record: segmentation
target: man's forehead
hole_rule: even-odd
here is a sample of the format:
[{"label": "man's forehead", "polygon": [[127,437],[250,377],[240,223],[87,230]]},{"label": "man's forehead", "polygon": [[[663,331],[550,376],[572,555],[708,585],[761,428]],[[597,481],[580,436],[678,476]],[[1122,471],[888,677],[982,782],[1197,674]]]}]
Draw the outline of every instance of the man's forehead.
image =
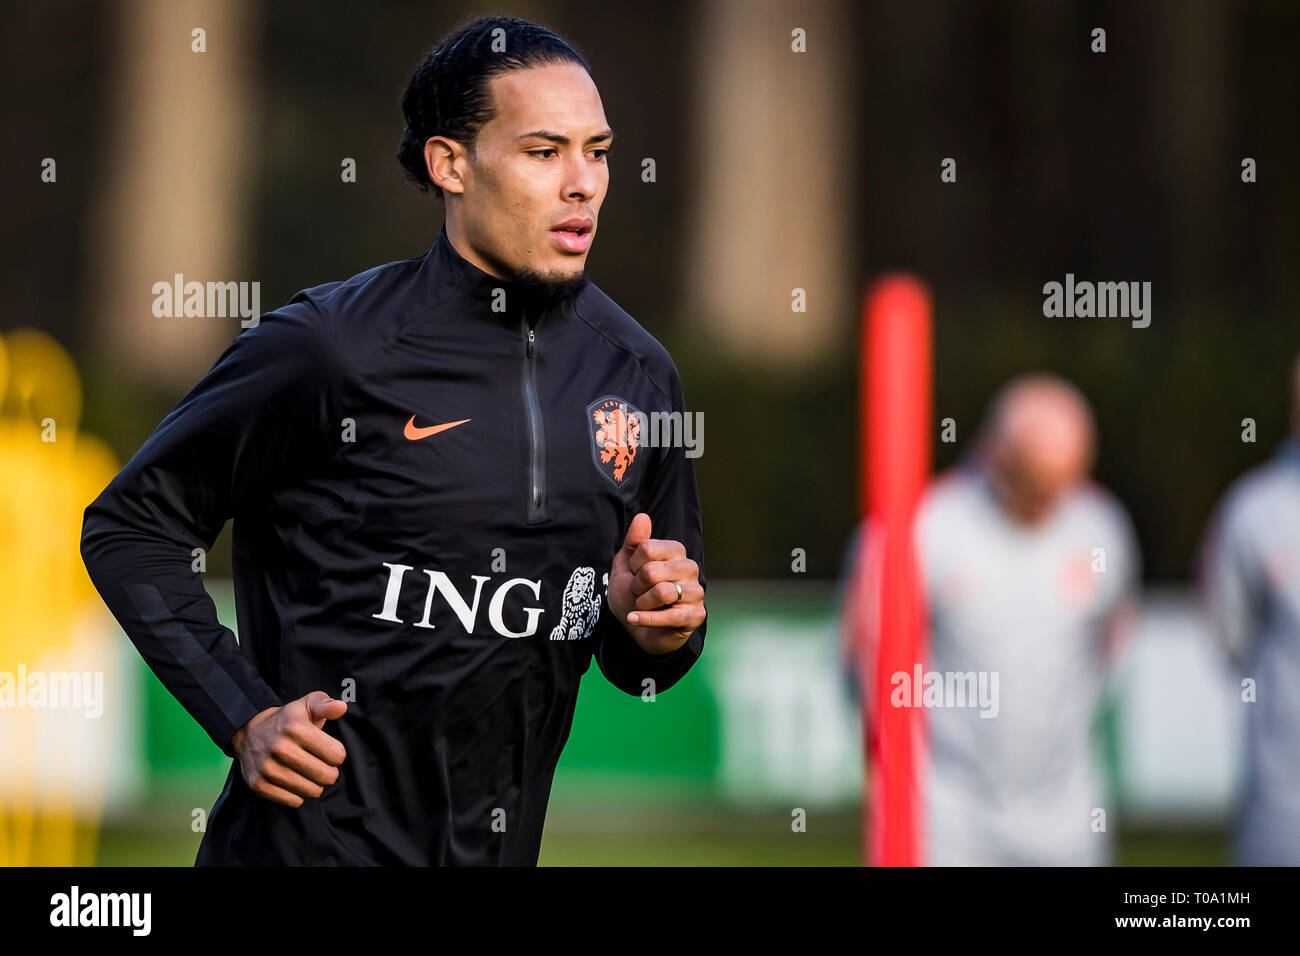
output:
[{"label": "man's forehead", "polygon": [[589,74],[578,64],[563,63],[507,71],[492,78],[489,87],[493,102],[493,118],[490,124],[497,133],[513,136],[535,129],[552,130],[570,136],[585,137],[608,127],[598,90]]}]

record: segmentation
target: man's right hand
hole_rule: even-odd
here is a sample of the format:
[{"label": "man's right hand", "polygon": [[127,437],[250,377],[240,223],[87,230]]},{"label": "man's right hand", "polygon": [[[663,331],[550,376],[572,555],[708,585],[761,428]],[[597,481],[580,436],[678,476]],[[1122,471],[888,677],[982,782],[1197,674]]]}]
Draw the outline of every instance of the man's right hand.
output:
[{"label": "man's right hand", "polygon": [[269,708],[252,717],[232,738],[232,748],[238,757],[245,782],[256,795],[284,806],[298,807],[308,798],[319,798],[325,786],[335,783],[346,754],[343,744],[322,730],[325,721],[342,717],[348,708],[346,702],[330,698],[326,692],[316,691],[280,707]]}]

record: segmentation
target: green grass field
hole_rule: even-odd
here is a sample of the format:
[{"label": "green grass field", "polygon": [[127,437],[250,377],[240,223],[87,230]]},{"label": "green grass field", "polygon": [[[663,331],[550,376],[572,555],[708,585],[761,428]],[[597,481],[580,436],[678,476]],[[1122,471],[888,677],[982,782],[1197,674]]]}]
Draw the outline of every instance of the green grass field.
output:
[{"label": "green grass field", "polygon": [[[860,831],[856,816],[850,813],[810,814],[807,833],[792,833],[788,815],[767,813],[746,813],[693,807],[685,809],[603,812],[553,811],[547,823],[539,864],[545,866],[855,866],[860,863]],[[201,835],[188,830],[189,809],[165,806],[107,824],[100,833],[98,864],[102,866],[192,865]],[[1221,865],[1225,860],[1225,835],[1215,831],[1191,831],[1178,833],[1130,832],[1119,835],[1119,865]]]}]

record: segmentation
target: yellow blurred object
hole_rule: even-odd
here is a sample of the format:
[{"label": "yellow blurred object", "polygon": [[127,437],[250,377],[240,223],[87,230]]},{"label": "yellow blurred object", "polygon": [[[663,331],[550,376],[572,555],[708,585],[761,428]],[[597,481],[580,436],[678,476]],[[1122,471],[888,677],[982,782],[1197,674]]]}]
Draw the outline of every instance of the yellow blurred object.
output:
[{"label": "yellow blurred object", "polygon": [[82,405],[81,384],[73,361],[57,341],[36,329],[19,329],[0,339],[0,738],[0,865],[87,865],[93,862],[99,817],[99,792],[86,793],[84,767],[72,774],[69,755],[76,750],[57,734],[77,733],[77,725],[47,702],[28,704],[19,675],[54,673],[81,675],[92,658],[102,668],[104,636],[84,627],[88,603],[98,599],[79,555],[83,509],[117,472],[118,462],[107,446],[96,438],[78,434]]},{"label": "yellow blurred object", "polygon": [[79,375],[71,358],[57,341],[45,333],[34,329],[16,329],[5,336],[8,372],[1,380],[3,400],[0,404],[0,416],[7,420],[53,421],[74,436],[79,425],[82,406],[82,395]]}]

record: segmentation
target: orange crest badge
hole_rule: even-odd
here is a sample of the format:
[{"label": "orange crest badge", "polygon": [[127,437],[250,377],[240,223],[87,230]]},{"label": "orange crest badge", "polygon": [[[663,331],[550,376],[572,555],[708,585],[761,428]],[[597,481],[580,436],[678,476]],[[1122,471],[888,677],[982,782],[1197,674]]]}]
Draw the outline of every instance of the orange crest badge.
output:
[{"label": "orange crest badge", "polygon": [[604,396],[587,406],[588,431],[592,438],[592,456],[597,469],[619,488],[625,486],[632,474],[641,444],[641,412],[629,403],[614,396]]}]

